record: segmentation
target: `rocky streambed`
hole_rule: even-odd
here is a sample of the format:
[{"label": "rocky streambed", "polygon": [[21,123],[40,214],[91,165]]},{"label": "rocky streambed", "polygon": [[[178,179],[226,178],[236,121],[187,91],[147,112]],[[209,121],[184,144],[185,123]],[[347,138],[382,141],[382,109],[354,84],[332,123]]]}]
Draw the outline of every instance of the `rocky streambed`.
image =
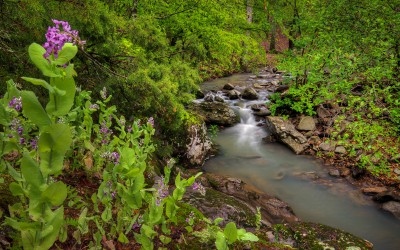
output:
[{"label": "rocky streambed", "polygon": [[[296,205],[291,209],[292,196],[286,196],[270,187],[263,188],[273,182],[291,180],[310,183],[317,185],[317,189],[326,189],[351,198],[345,202],[352,202],[364,205],[368,204],[370,210],[372,199],[379,203],[381,208],[391,212],[394,216],[398,216],[396,211],[399,202],[398,189],[394,186],[386,186],[368,174],[349,164],[336,164],[325,166],[318,170],[297,170],[295,166],[299,158],[295,158],[292,163],[274,163],[270,156],[259,155],[257,150],[249,154],[242,154],[247,150],[237,145],[238,149],[233,157],[222,149],[223,160],[218,156],[206,163],[205,171],[212,171],[218,175],[207,175],[206,185],[210,186],[210,193],[223,193],[247,206],[254,216],[255,207],[261,207],[265,225],[271,229],[278,223],[298,224],[295,214],[299,209],[302,218],[311,219]],[[281,72],[273,70],[264,70],[257,75],[243,74],[224,81],[220,78],[216,83],[208,82],[204,84],[205,94],[198,93],[200,100],[192,104],[191,109],[200,114],[208,124],[218,125],[221,129],[227,126],[226,135],[235,130],[250,130],[256,127],[265,132],[257,132],[243,136],[237,134],[235,139],[229,139],[228,144],[235,144],[239,141],[251,142],[246,147],[254,147],[254,141],[264,138],[258,142],[264,146],[272,145],[276,148],[276,141],[280,142],[297,154],[314,154],[318,152],[328,152],[339,157],[346,153],[340,145],[325,142],[326,131],[321,131],[320,126],[328,123],[334,108],[327,105],[319,107],[317,117],[309,117],[305,116],[290,120],[272,116],[267,107],[268,95],[274,92],[284,92],[288,87],[281,83],[291,76],[286,76]],[[231,208],[233,203],[224,201],[216,207],[225,207],[214,214],[229,216],[226,219],[242,218],[236,222],[245,226],[252,219],[241,216],[239,211],[247,211],[243,207],[236,210]],[[259,174],[250,175],[253,166],[271,168],[271,160],[276,166],[273,173],[269,172],[265,180],[260,180]],[[195,144],[199,152],[206,154],[211,147],[209,140],[204,144],[199,138]],[[376,249],[383,246],[387,249],[397,249],[400,243],[395,240],[390,244],[383,244],[379,242]],[[219,175],[241,176],[248,183],[256,184],[251,187],[238,178],[231,177],[221,180]],[[376,211],[384,216],[383,221],[374,221],[373,224],[386,223],[392,216]],[[390,230],[400,230],[400,225],[396,222],[389,226]],[[211,217],[214,213],[212,208],[206,208],[203,212]],[[243,170],[232,170],[229,166],[239,164]],[[200,207],[213,199],[212,198],[198,201]],[[279,155],[284,149],[280,148],[274,152],[272,158]],[[198,157],[197,165],[201,165],[206,157]],[[351,188],[345,185],[349,183],[354,184]],[[368,212],[365,219],[369,216],[376,216]],[[277,195],[285,200],[285,202],[275,197]],[[390,236],[381,240],[386,241],[390,240]],[[292,239],[292,245],[296,246],[296,241]],[[369,226],[360,224],[353,227]],[[369,243],[360,248],[370,247]],[[365,234],[357,234],[368,239]],[[334,249],[346,249],[344,246],[340,247]],[[232,194],[232,190],[240,191]],[[339,204],[336,209],[341,209]],[[213,162],[211,168],[209,162]],[[244,184],[245,188],[239,186]]]}]

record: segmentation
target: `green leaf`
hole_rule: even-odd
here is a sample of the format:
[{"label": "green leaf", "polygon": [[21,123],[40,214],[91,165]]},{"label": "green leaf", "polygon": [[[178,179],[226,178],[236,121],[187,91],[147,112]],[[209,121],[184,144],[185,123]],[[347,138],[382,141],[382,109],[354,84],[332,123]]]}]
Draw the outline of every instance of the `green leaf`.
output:
[{"label": "green leaf", "polygon": [[76,46],[71,43],[65,43],[61,50],[58,54],[58,58],[53,62],[58,65],[63,65],[67,63],[73,58],[74,58],[77,53],[78,49],[77,46]]},{"label": "green leaf", "polygon": [[38,149],[41,160],[40,168],[45,175],[54,174],[58,173],[62,170],[65,153],[69,148],[72,142],[72,137],[70,129],[68,125],[59,123],[57,124],[53,124],[44,128],[38,142]]},{"label": "green leaf", "polygon": [[10,183],[9,188],[13,196],[15,196],[24,195],[24,191],[21,186],[21,185],[15,182],[11,182],[13,183]]},{"label": "green leaf", "polygon": [[217,249],[220,250],[227,250],[228,248],[224,234],[221,232],[217,232],[215,244]]},{"label": "green leaf", "polygon": [[62,204],[66,198],[67,196],[67,187],[64,183],[59,181],[60,182],[56,182],[49,185],[46,190],[42,193],[42,197],[45,201],[49,202],[54,206],[58,206]]},{"label": "green leaf", "polygon": [[169,237],[162,235],[159,237],[161,242],[166,245],[167,244],[169,244],[170,243],[172,239]]},{"label": "green leaf", "polygon": [[60,75],[55,73],[51,70],[51,66],[48,60],[43,57],[46,51],[42,46],[36,43],[33,43],[29,46],[28,51],[30,58],[35,65],[37,67],[42,71],[43,75],[50,77],[60,77]]},{"label": "green leaf", "polygon": [[225,219],[219,217],[215,219],[213,223],[215,224],[213,225],[218,225],[220,223]]},{"label": "green leaf", "polygon": [[156,233],[152,228],[145,224],[143,224],[140,231],[147,237],[151,239],[155,236],[157,235],[157,231]]},{"label": "green leaf", "polygon": [[63,78],[51,78],[51,85],[56,89],[55,93],[50,94],[50,100],[46,107],[46,111],[50,114],[57,116],[62,116],[68,114],[73,105],[75,96],[76,88],[74,79],[71,77],[67,77]]},{"label": "green leaf", "polygon": [[118,240],[119,241],[122,243],[126,243],[125,244],[129,243],[129,240],[124,233],[121,232],[119,235]]},{"label": "green leaf", "polygon": [[7,126],[8,126],[10,122],[9,115],[4,106],[2,105],[0,105],[0,125]]},{"label": "green leaf", "polygon": [[46,222],[45,228],[52,226],[53,230],[47,234],[46,235],[42,235],[41,239],[41,243],[38,247],[37,249],[49,249],[54,243],[58,237],[59,233],[64,221],[64,209],[65,208],[61,207],[59,208],[53,212],[48,213],[45,219],[47,223]]},{"label": "green leaf", "polygon": [[20,77],[23,79],[26,81],[27,81],[34,84],[35,85],[42,86],[48,90],[49,90],[50,93],[53,93],[54,91],[53,87],[46,81],[41,79],[26,77]]},{"label": "green leaf", "polygon": [[45,183],[44,179],[40,170],[36,162],[30,157],[28,153],[25,153],[22,159],[21,164],[21,171],[23,176],[28,184],[32,185],[33,188],[38,191],[40,186]]},{"label": "green leaf", "polygon": [[243,241],[250,241],[255,242],[259,240],[259,238],[257,236],[250,232],[246,232],[246,233],[242,235],[239,239]]},{"label": "green leaf", "polygon": [[33,92],[29,91],[21,91],[22,102],[23,108],[23,114],[35,124],[41,127],[52,124],[51,123],[51,121],[48,115],[45,111],[42,106],[39,102],[36,96]]},{"label": "green leaf", "polygon": [[101,215],[101,217],[103,221],[108,222],[112,217],[112,212],[110,207],[106,207]]},{"label": "green leaf", "polygon": [[225,225],[224,234],[229,244],[230,244],[234,243],[237,239],[237,231],[236,224],[234,222],[229,222],[226,226]]}]

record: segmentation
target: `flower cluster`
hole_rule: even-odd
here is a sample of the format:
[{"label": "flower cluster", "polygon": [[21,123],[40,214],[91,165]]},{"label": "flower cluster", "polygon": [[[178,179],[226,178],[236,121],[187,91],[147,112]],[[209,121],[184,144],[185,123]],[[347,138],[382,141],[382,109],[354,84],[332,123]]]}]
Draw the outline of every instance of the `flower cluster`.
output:
[{"label": "flower cluster", "polygon": [[102,140],[101,141],[102,144],[108,144],[109,142],[110,137],[112,134],[113,133],[112,130],[109,129],[105,120],[104,120],[101,125],[100,131],[99,131],[101,135]]},{"label": "flower cluster", "polygon": [[17,112],[21,111],[22,107],[22,101],[21,97],[13,97],[13,99],[9,102],[8,106],[11,108],[14,108]]},{"label": "flower cluster", "polygon": [[89,109],[93,109],[98,110],[99,109],[99,105],[97,104],[91,104],[89,107]]},{"label": "flower cluster", "polygon": [[[87,42],[80,40],[78,35],[78,31],[72,29],[68,22],[64,21],[60,21],[53,19],[52,20],[55,26],[49,27],[45,36],[47,41],[42,45],[46,49],[46,53],[44,55],[45,58],[49,58],[52,53],[56,59],[58,56],[58,52],[61,50],[65,43],[70,42],[82,46]],[[61,24],[62,29],[63,30],[59,29]]]},{"label": "flower cluster", "polygon": [[156,179],[157,190],[156,205],[159,206],[160,206],[162,200],[168,196],[169,194],[168,185],[165,185],[165,179],[162,177],[157,180]]},{"label": "flower cluster", "polygon": [[107,91],[106,87],[102,87],[104,88],[100,91],[100,94],[102,98],[102,99],[106,100],[108,96],[107,95]]},{"label": "flower cluster", "polygon": [[153,127],[154,127],[154,118],[152,117],[150,117],[147,122]]},{"label": "flower cluster", "polygon": [[204,187],[201,183],[197,182],[195,182],[194,184],[193,182],[192,189],[199,192],[200,192],[201,195],[205,196],[206,192],[205,188]]},{"label": "flower cluster", "polygon": [[106,152],[101,154],[101,157],[105,158],[107,160],[112,161],[115,165],[119,164],[120,156],[121,155],[117,152],[115,152],[109,153],[111,152]]}]

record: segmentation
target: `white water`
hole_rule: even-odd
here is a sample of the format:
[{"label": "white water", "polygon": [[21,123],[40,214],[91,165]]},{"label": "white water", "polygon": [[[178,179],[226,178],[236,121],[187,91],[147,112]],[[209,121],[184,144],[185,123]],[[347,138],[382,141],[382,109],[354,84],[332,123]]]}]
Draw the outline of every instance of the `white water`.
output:
[{"label": "white water", "polygon": [[[285,147],[277,143],[268,144],[262,143],[262,138],[266,136],[268,132],[262,127],[257,126],[249,108],[246,107],[253,103],[241,103],[242,108],[234,107],[241,117],[241,123],[221,131],[215,141],[220,145],[221,154],[207,161],[204,167],[205,171],[237,177],[253,185],[269,194],[274,195],[289,203],[297,215],[301,220],[321,223],[341,229],[368,240],[374,244],[374,249],[391,250],[400,250],[400,222],[391,215],[381,210],[358,191],[353,188],[343,179],[330,178],[327,173],[329,169],[311,158],[303,156],[297,156]],[[312,180],[316,176],[321,176],[319,180]]]}]

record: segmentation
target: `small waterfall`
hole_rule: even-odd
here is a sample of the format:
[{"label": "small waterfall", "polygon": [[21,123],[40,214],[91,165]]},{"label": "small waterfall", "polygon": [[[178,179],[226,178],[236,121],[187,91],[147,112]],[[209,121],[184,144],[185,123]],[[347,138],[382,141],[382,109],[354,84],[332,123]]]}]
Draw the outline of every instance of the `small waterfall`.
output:
[{"label": "small waterfall", "polygon": [[238,112],[240,117],[240,123],[243,124],[253,125],[256,126],[256,122],[254,117],[250,109],[246,108],[239,108]]}]

